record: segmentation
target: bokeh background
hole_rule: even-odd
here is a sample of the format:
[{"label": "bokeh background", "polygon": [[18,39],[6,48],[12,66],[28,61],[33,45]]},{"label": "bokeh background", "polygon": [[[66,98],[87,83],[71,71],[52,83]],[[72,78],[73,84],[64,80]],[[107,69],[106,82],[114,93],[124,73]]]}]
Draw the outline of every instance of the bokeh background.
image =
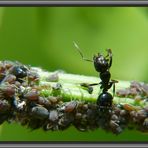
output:
[{"label": "bokeh background", "polygon": [[[112,77],[113,79],[122,80],[134,80],[147,82],[148,80],[147,73],[148,75],[148,13],[147,8],[143,7],[66,7],[11,7],[4,8],[0,7],[0,60],[10,60],[17,61],[34,66],[38,66],[49,71],[60,69],[64,70],[69,73],[89,75],[92,76],[98,76],[98,73],[94,69],[93,64],[88,62],[83,61],[73,45],[74,40],[82,50],[85,56],[86,57],[91,59],[95,53],[102,52],[105,54],[104,49],[111,48],[113,52],[113,64],[111,69]],[[64,131],[50,132],[45,132],[41,130],[31,131],[15,123],[11,124],[4,123],[1,127],[0,141],[99,141],[148,141],[147,134],[143,134],[139,132],[126,130],[121,134],[117,136],[99,129],[94,131],[86,132],[80,132],[72,127]]]}]

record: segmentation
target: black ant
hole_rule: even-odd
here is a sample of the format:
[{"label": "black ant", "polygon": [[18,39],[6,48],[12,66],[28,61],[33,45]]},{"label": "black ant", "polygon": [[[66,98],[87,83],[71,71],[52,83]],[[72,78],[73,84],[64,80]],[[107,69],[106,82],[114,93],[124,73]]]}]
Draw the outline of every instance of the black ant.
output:
[{"label": "black ant", "polygon": [[[97,100],[97,104],[100,108],[101,109],[105,108],[109,108],[113,105],[112,104],[113,97],[115,93],[115,83],[119,82],[115,80],[111,80],[110,82],[111,74],[109,70],[112,65],[112,53],[111,49],[107,49],[107,55],[104,57],[102,54],[98,53],[98,55],[94,55],[93,60],[88,59],[84,58],[84,57],[80,49],[76,43],[74,41],[74,44],[81,56],[83,60],[91,62],[95,63],[94,64],[95,69],[98,73],[99,71],[101,82],[99,83],[88,84],[86,83],[82,83],[81,86],[86,87],[88,88],[88,92],[91,93],[93,92],[92,86],[101,84],[100,89],[102,89],[102,93],[98,96]],[[113,96],[107,91],[112,87],[112,86],[113,84]]]}]

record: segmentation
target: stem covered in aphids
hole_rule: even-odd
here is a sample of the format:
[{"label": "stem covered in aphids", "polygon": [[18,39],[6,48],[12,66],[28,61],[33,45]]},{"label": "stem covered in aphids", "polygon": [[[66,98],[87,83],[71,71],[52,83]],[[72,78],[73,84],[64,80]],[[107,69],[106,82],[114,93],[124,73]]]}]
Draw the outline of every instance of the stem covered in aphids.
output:
[{"label": "stem covered in aphids", "polygon": [[0,66],[0,121],[1,125],[4,121],[13,121],[21,123],[21,125],[26,126],[32,129],[42,128],[45,130],[63,130],[67,128],[71,125],[75,126],[78,130],[82,131],[93,130],[97,128],[103,128],[104,130],[111,131],[117,134],[121,133],[123,129],[127,128],[130,123],[139,130],[144,131],[148,131],[148,103],[147,99],[148,95],[148,85],[144,83],[137,82],[121,81],[119,79],[115,86],[116,90],[114,95],[112,88],[108,90],[113,96],[113,103],[111,107],[102,110],[96,103],[96,102],[101,91],[99,85],[93,87],[91,94],[84,84],[100,83],[100,79],[96,77],[73,74],[69,74],[62,71],[49,72],[42,69],[42,68],[28,66],[17,62],[5,61],[1,61]]}]

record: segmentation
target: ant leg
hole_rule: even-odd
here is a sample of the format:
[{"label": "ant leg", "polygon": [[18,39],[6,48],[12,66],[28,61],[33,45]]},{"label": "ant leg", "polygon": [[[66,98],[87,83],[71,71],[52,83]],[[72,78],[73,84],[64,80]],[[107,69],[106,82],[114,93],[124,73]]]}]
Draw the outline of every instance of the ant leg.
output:
[{"label": "ant leg", "polygon": [[113,83],[113,99],[115,95],[115,83]]},{"label": "ant leg", "polygon": [[113,84],[113,98],[115,95],[115,83],[119,83],[118,82],[117,80],[111,80],[110,84],[111,83],[112,86]]},{"label": "ant leg", "polygon": [[92,94],[93,91],[93,87],[91,87],[99,84],[100,83],[87,84],[89,83],[81,83],[80,85],[85,88],[86,88],[90,95],[91,94]]},{"label": "ant leg", "polygon": [[82,52],[78,45],[73,41],[74,45],[78,51],[81,56],[83,60],[91,62],[93,62],[93,60],[88,59],[84,57]]}]

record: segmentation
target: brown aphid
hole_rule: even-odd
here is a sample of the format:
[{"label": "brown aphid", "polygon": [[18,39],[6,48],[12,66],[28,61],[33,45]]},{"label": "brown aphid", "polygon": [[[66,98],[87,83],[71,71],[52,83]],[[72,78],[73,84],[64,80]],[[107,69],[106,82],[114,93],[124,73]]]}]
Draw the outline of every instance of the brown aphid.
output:
[{"label": "brown aphid", "polygon": [[14,64],[14,62],[10,61],[3,61],[3,65],[5,68],[6,69],[10,69]]},{"label": "brown aphid", "polygon": [[22,84],[20,84],[24,87],[27,87],[28,85],[27,81],[23,80]]},{"label": "brown aphid", "polygon": [[143,84],[142,86],[142,90],[144,94],[144,95],[148,96],[148,85],[147,84]]},{"label": "brown aphid", "polygon": [[51,103],[48,99],[43,97],[39,97],[38,100],[38,102],[40,105],[49,106],[51,105]]},{"label": "brown aphid", "polygon": [[16,77],[16,76],[12,74],[9,74],[6,76],[5,77],[2,81],[1,83],[9,82],[7,83],[11,84],[15,83]]},{"label": "brown aphid", "polygon": [[126,116],[127,115],[127,111],[123,109],[124,110],[120,110],[120,116]]},{"label": "brown aphid", "polygon": [[37,101],[39,97],[39,92],[35,90],[32,90],[28,92],[24,95],[24,99],[25,98],[31,101]]},{"label": "brown aphid", "polygon": [[144,120],[147,116],[146,112],[144,112],[146,111],[142,109],[136,112],[138,113],[136,114],[137,118],[139,121]]},{"label": "brown aphid", "polygon": [[134,96],[138,95],[139,93],[136,88],[130,88],[129,95]]},{"label": "brown aphid", "polygon": [[62,114],[64,115],[59,119],[58,124],[59,125],[61,129],[65,129],[69,127],[70,125],[74,120],[74,116],[70,115],[72,114],[67,113],[66,114]]},{"label": "brown aphid", "polygon": [[30,71],[27,76],[28,76],[28,80],[31,81],[38,81],[39,80],[39,76],[38,73]]},{"label": "brown aphid", "polygon": [[2,92],[4,96],[10,98],[8,97],[13,97],[14,96],[16,92],[16,88],[14,86],[10,85],[5,85],[1,87],[0,88],[1,93]]},{"label": "brown aphid", "polygon": [[118,134],[120,134],[122,132],[122,128],[114,121],[112,119],[109,123],[111,129],[113,133]]},{"label": "brown aphid", "polygon": [[111,116],[111,120],[115,121],[119,120],[118,116],[114,114]]},{"label": "brown aphid", "polygon": [[121,97],[125,97],[129,95],[129,89],[121,89],[116,91],[117,96]]},{"label": "brown aphid", "polygon": [[1,62],[0,65],[0,73],[5,73],[5,67]]},{"label": "brown aphid", "polygon": [[49,96],[47,99],[49,100],[51,104],[55,104],[59,102],[60,98],[61,97]]},{"label": "brown aphid", "polygon": [[75,101],[70,101],[72,102],[68,102],[65,106],[65,112],[73,112],[75,109],[77,105],[77,102]]},{"label": "brown aphid", "polygon": [[148,106],[147,104],[144,108],[144,109],[148,114]]},{"label": "brown aphid", "polygon": [[119,115],[120,113],[120,108],[116,107],[114,107],[114,110],[113,110],[116,115]]},{"label": "brown aphid", "polygon": [[135,88],[139,91],[141,91],[141,84],[140,83],[136,81],[132,81],[130,85],[130,88]]}]

